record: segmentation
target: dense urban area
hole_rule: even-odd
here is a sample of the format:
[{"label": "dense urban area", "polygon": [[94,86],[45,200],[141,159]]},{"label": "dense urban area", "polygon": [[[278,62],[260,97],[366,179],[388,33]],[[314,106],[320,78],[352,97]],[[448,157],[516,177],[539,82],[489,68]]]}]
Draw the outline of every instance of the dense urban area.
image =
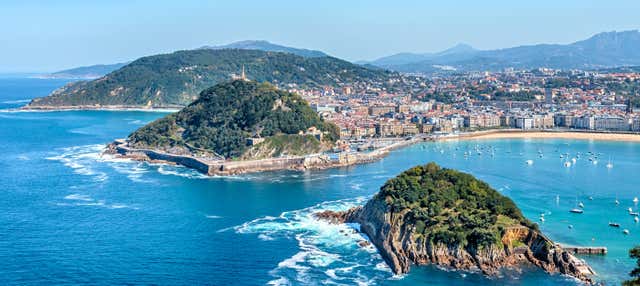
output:
[{"label": "dense urban area", "polygon": [[358,82],[346,83],[339,88],[304,89],[292,84],[279,87],[301,94],[322,117],[339,125],[342,139],[357,139],[381,137],[399,137],[433,133],[454,133],[464,131],[510,128],[526,130],[536,130],[558,128],[620,132],[640,132],[640,114],[632,111],[640,104],[640,73],[633,69],[594,71],[571,70],[567,71],[541,68],[532,70],[519,70],[508,69],[501,72],[476,72],[457,74],[429,76],[399,74],[384,82]]}]

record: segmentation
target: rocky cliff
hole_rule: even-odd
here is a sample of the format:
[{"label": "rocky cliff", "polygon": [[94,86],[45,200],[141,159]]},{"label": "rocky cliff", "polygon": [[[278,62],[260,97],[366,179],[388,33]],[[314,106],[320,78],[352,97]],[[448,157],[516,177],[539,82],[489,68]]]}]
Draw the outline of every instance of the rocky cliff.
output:
[{"label": "rocky cliff", "polygon": [[[391,179],[379,193],[364,206],[351,209],[345,212],[335,212],[329,211],[318,213],[317,217],[336,223],[350,222],[360,224],[360,230],[370,238],[394,273],[400,274],[409,272],[411,264],[422,265],[432,264],[458,270],[480,271],[489,276],[497,275],[502,267],[516,267],[522,263],[531,263],[550,273],[560,273],[572,276],[586,283],[594,283],[591,277],[594,273],[591,268],[542,234],[534,227],[525,223],[518,223],[497,227],[496,241],[490,239],[488,243],[481,243],[482,238],[476,235],[477,230],[467,230],[468,226],[456,227],[456,216],[466,216],[463,220],[469,221],[474,220],[462,211],[458,212],[449,212],[449,218],[441,218],[450,225],[451,237],[463,237],[463,239],[442,238],[443,226],[433,222],[441,213],[431,212],[432,217],[416,219],[416,213],[422,210],[418,207],[400,207],[385,191],[389,184],[398,186]],[[470,196],[455,199],[474,200],[473,191]],[[426,226],[418,221],[427,221]],[[502,223],[495,220],[494,225]],[[465,192],[462,187],[458,192]],[[438,208],[435,204],[430,208]]]}]

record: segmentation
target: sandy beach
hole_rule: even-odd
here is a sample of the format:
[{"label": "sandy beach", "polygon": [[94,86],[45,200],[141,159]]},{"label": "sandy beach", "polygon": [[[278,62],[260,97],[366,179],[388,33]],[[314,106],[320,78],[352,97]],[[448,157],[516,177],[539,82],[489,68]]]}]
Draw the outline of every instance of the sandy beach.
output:
[{"label": "sandy beach", "polygon": [[509,139],[514,138],[549,139],[568,139],[591,140],[616,141],[635,142],[640,142],[640,134],[624,133],[593,132],[579,131],[531,131],[509,130],[496,130],[492,131],[480,132],[461,134],[457,139]]}]

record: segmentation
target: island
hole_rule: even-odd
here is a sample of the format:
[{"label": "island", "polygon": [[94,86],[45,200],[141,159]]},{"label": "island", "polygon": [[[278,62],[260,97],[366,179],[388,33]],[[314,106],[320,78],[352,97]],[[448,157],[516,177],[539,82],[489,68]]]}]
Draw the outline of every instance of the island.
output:
[{"label": "island", "polygon": [[361,232],[368,236],[394,273],[401,274],[409,272],[411,264],[424,265],[430,264],[457,270],[479,271],[490,276],[498,275],[501,269],[507,267],[517,267],[523,263],[530,263],[550,273],[556,272],[568,275],[587,283],[593,283],[594,271],[584,262],[542,234],[536,225],[524,217],[512,200],[502,195],[483,182],[470,175],[455,170],[442,168],[433,162],[423,166],[414,167],[387,181],[376,195],[363,206],[353,208],[343,212],[327,211],[316,213],[316,217],[335,223],[359,223]]}]

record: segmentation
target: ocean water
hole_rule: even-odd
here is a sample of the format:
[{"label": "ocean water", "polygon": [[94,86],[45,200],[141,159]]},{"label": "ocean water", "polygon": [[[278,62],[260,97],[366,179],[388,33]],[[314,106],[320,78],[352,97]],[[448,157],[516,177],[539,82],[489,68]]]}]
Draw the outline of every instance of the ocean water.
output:
[{"label": "ocean water", "polygon": [[[576,284],[572,279],[559,275],[550,275],[536,269],[506,270],[500,278],[486,278],[478,274],[443,270],[432,267],[414,267],[410,274],[394,277],[375,249],[358,247],[357,242],[365,238],[353,231],[354,225],[331,225],[314,220],[311,215],[316,211],[329,209],[340,210],[362,204],[387,180],[407,168],[432,161],[473,174],[514,200],[528,218],[541,224],[541,229],[553,239],[566,244],[607,246],[610,252],[605,256],[581,256],[599,273],[598,279],[614,285],[626,278],[635,262],[626,257],[628,249],[640,242],[640,227],[627,212],[627,208],[639,209],[631,200],[640,194],[640,145],[635,143],[564,140],[518,140],[456,141],[421,144],[395,151],[389,157],[374,163],[346,168],[309,172],[279,172],[210,178],[185,168],[117,160],[100,154],[104,145],[115,138],[123,138],[135,129],[164,115],[159,112],[109,112],[87,111],[45,112],[16,112],[7,109],[17,107],[62,85],[66,81],[0,78],[0,187],[0,285],[75,284],[249,285],[549,285]],[[567,212],[578,203],[584,203],[584,213],[578,215]],[[576,159],[576,163],[566,168],[560,153]],[[593,164],[587,152],[599,153],[598,164]],[[608,222],[620,222],[621,228],[608,227]],[[539,222],[540,213],[545,213],[545,222]],[[629,229],[630,235],[623,235],[622,229]],[[605,167],[610,160],[614,167]]]}]

